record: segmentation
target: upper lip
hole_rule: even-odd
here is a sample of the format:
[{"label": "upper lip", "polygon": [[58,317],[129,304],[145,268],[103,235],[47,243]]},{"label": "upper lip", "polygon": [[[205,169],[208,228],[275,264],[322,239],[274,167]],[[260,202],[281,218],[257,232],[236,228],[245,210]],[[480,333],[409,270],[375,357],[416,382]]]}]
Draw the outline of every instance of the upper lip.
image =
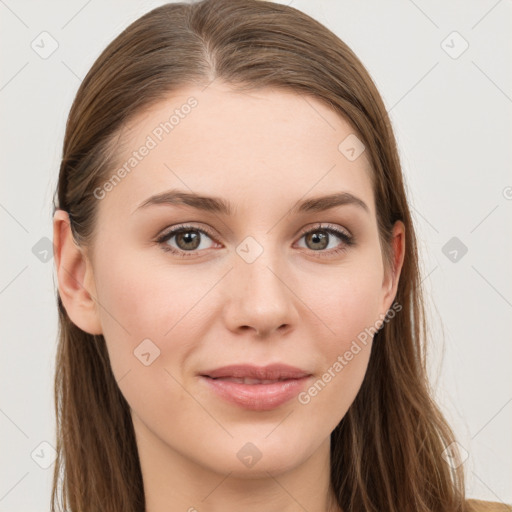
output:
[{"label": "upper lip", "polygon": [[308,372],[289,365],[276,363],[265,366],[257,366],[246,364],[239,364],[226,366],[200,373],[203,376],[207,376],[213,378],[250,378],[264,380],[294,379],[301,378],[312,375]]}]

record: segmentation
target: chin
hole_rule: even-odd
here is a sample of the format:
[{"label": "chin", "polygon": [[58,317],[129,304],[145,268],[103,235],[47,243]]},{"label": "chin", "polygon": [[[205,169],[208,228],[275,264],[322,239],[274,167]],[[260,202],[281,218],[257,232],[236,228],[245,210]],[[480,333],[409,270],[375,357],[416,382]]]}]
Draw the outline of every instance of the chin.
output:
[{"label": "chin", "polygon": [[[283,441],[285,436],[277,436],[273,439],[265,438],[269,431],[259,436],[248,436],[238,435],[227,444],[220,442],[216,444],[214,453],[210,452],[210,456],[204,461],[204,451],[200,463],[216,472],[224,474],[230,473],[233,477],[245,479],[262,478],[268,478],[269,474],[275,476],[292,470],[306,461],[315,450],[316,446],[311,446],[311,450],[306,450],[308,445],[303,437],[299,442],[289,437],[287,442]],[[300,446],[301,450],[296,449]]]}]

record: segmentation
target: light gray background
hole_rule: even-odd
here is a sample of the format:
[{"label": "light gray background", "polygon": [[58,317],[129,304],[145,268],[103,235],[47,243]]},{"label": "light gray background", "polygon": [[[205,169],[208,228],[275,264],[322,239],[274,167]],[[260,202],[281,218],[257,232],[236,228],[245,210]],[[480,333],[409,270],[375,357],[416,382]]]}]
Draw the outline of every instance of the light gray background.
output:
[{"label": "light gray background", "polygon": [[[511,172],[512,76],[512,4],[511,0],[462,2],[396,0],[392,1],[292,1],[291,5],[313,16],[340,36],[362,60],[378,86],[393,121],[420,244],[422,270],[431,309],[432,348],[430,366],[437,399],[469,456],[465,462],[468,496],[512,503],[512,391],[510,366],[512,353],[510,329],[512,307],[511,248],[512,177]],[[1,340],[2,344],[0,414],[0,511],[48,511],[53,464],[44,470],[39,464],[51,464],[51,448],[41,442],[54,443],[53,380],[57,319],[54,291],[56,280],[52,257],[44,263],[44,237],[52,238],[51,203],[57,177],[66,118],[79,83],[103,48],[131,22],[163,1],[28,1],[0,0],[0,124],[2,147],[0,154],[0,219],[2,238],[0,277]],[[41,47],[42,31],[47,31],[58,44],[57,50],[45,60],[31,48],[32,40]],[[454,263],[443,252],[443,247],[454,236],[469,250]],[[465,40],[470,46],[460,55]]]}]

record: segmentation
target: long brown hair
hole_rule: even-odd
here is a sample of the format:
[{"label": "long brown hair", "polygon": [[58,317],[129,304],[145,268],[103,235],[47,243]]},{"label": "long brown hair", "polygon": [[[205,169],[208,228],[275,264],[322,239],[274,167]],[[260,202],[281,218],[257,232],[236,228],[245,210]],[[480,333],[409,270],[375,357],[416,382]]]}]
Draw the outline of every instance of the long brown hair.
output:
[{"label": "long brown hair", "polygon": [[[405,257],[395,301],[403,307],[392,321],[385,322],[375,336],[366,376],[355,400],[331,436],[331,481],[338,504],[346,512],[376,511],[461,512],[465,509],[463,465],[451,468],[442,455],[456,438],[431,396],[426,367],[427,331],[414,227],[409,210],[395,138],[385,106],[368,72],[347,45],[321,24],[293,7],[256,0],[206,0],[190,4],[178,3],[161,5],[132,23],[102,52],[81,84],[68,116],[55,207],[69,212],[73,236],[81,246],[92,246],[98,202],[93,193],[116,169],[115,145],[123,127],[137,114],[165,98],[171,92],[188,85],[205,86],[216,78],[242,91],[271,87],[317,98],[349,121],[364,143],[373,168],[372,179],[380,238],[386,263],[391,266],[391,231],[396,220],[404,222],[406,235]],[[74,512],[143,512],[144,490],[130,410],[112,373],[103,336],[87,334],[71,322],[57,292],[59,316],[59,337],[55,381],[55,404],[57,419],[57,451],[52,494],[52,512],[60,505]]]}]

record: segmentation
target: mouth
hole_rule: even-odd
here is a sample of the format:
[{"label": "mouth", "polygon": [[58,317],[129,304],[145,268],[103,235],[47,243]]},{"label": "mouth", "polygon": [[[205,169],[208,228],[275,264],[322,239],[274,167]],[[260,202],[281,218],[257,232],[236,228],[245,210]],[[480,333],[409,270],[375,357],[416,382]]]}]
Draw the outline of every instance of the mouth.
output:
[{"label": "mouth", "polygon": [[276,364],[263,367],[258,367],[250,365],[232,365],[208,371],[199,375],[201,379],[215,395],[232,404],[247,409],[258,411],[266,411],[274,409],[289,401],[303,389],[307,381],[312,377],[311,373],[298,368],[280,364]]},{"label": "mouth", "polygon": [[202,375],[215,379],[222,378],[246,379],[278,381],[281,380],[303,378],[311,373],[296,367],[284,364],[276,363],[264,366],[257,366],[249,364],[238,364],[221,367],[203,372]]}]

